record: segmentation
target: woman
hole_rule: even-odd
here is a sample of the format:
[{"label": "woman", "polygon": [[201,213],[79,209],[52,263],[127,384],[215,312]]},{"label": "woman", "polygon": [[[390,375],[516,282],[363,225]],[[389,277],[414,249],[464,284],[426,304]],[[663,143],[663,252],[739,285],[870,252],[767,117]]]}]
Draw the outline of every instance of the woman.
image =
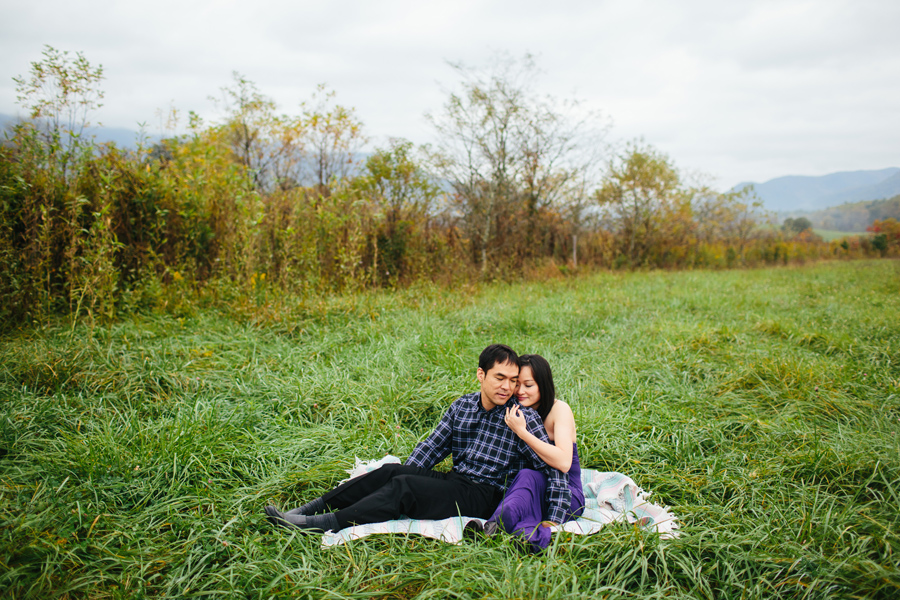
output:
[{"label": "woman", "polygon": [[[540,355],[522,355],[518,362],[520,369],[516,393],[519,406],[535,409],[541,417],[551,443],[545,443],[526,430],[526,420],[517,407],[508,410],[505,419],[508,426],[550,466],[568,474],[571,497],[568,519],[573,519],[583,511],[584,499],[576,440],[576,428],[572,410],[566,403],[555,398],[555,389],[549,363]],[[539,552],[548,546],[550,541],[550,524],[543,520],[546,510],[544,503],[547,477],[536,470],[524,469],[517,474],[498,508],[484,526],[485,533],[491,535],[499,529],[523,536],[535,552]]]}]

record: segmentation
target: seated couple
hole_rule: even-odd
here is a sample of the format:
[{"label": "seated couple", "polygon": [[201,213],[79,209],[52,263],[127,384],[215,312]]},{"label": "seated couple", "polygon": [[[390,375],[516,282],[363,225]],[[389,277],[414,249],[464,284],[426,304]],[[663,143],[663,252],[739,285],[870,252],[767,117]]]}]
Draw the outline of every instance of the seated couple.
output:
[{"label": "seated couple", "polygon": [[[346,482],[311,502],[284,513],[269,505],[264,509],[271,524],[319,532],[407,517],[414,519],[441,519],[463,515],[487,520],[482,530],[491,536],[500,529],[526,538],[536,552],[550,544],[549,524],[559,524],[577,517],[583,510],[584,502],[575,437],[575,423],[570,407],[556,398],[548,361],[537,355],[518,356],[509,346],[494,344],[481,352],[477,374],[481,390],[458,398],[443,415],[433,433],[417,445],[403,465],[390,464]],[[452,453],[453,471],[440,473],[432,468]],[[477,521],[471,521],[465,529],[482,529]]]}]

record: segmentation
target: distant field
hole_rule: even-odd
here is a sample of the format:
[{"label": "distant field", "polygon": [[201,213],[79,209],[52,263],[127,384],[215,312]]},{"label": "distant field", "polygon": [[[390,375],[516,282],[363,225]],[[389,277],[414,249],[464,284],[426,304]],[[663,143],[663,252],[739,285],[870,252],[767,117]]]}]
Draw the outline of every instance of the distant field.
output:
[{"label": "distant field", "polygon": [[[206,310],[132,318],[92,330],[60,324],[0,337],[0,590],[4,598],[471,598],[900,598],[900,262],[883,260],[760,270],[618,273],[540,283],[488,286],[451,292],[429,288],[340,299],[298,301],[252,314]],[[319,538],[271,529],[261,516],[265,503],[292,506],[333,486],[357,458],[408,454],[453,399],[476,388],[476,355],[487,344],[500,341],[549,358],[560,395],[574,407],[583,465],[628,474],[681,517],[683,537],[671,541],[622,523],[589,537],[559,535],[544,556],[523,556],[507,537],[453,546],[422,538],[374,536],[338,548],[321,548]]]},{"label": "distant field", "polygon": [[850,236],[863,236],[868,235],[867,232],[849,232],[832,230],[818,229],[813,229],[813,232],[823,238],[824,241],[828,242]]}]

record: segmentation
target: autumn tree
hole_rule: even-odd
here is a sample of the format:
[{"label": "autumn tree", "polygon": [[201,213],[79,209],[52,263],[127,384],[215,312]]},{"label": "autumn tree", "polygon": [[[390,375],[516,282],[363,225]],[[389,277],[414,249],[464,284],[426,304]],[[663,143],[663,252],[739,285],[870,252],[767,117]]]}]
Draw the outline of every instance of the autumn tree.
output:
[{"label": "autumn tree", "polygon": [[762,203],[751,184],[740,189],[722,193],[704,187],[692,190],[694,219],[697,223],[697,232],[699,240],[707,244],[723,242],[737,247],[737,256],[743,259],[747,245],[758,228],[760,222],[765,216]]},{"label": "autumn tree", "polygon": [[[17,94],[17,101],[28,110],[31,121],[25,125],[39,135],[47,159],[46,164],[56,169],[63,180],[71,180],[71,166],[78,153],[92,146],[92,141],[84,136],[89,125],[92,112],[101,107],[104,94],[99,85],[103,78],[103,66],[93,66],[80,51],[73,58],[68,51],[60,51],[46,44],[42,53],[44,59],[31,63],[30,75],[13,77]],[[20,129],[20,134],[26,133],[27,129]]]},{"label": "autumn tree", "polygon": [[336,95],[334,91],[329,91],[324,84],[320,84],[314,93],[311,101],[302,103],[302,115],[301,119],[308,160],[305,164],[305,179],[308,184],[316,187],[322,195],[326,195],[333,181],[345,179],[358,169],[358,155],[360,147],[366,142],[362,123],[357,117],[354,109],[342,106],[336,103]]},{"label": "autumn tree", "polygon": [[797,235],[805,231],[812,229],[812,223],[807,217],[798,217],[796,218],[789,218],[785,219],[782,226],[782,230],[788,235]]},{"label": "autumn tree", "polygon": [[372,269],[377,281],[394,281],[406,275],[409,270],[408,260],[415,236],[421,236],[435,200],[442,194],[440,188],[416,157],[412,141],[392,137],[386,148],[379,148],[366,160],[362,173],[356,180],[357,188],[374,208],[372,212],[376,232],[372,246]]},{"label": "autumn tree", "polygon": [[873,234],[872,239],[873,248],[877,249],[883,257],[890,251],[896,251],[900,250],[900,222],[893,218],[889,218],[881,220],[875,220],[866,230]]},{"label": "autumn tree", "polygon": [[222,88],[220,101],[227,113],[227,118],[215,131],[222,136],[226,144],[231,150],[235,160],[248,170],[257,189],[263,191],[289,188],[296,184],[300,176],[300,166],[304,159],[303,125],[298,118],[276,114],[277,106],[273,99],[262,94],[253,82],[235,71],[232,86]]},{"label": "autumn tree", "polygon": [[[71,54],[45,45],[42,59],[31,63],[30,75],[13,77],[19,103],[28,110],[30,119],[16,126],[11,139],[0,155],[0,263],[0,304],[11,307],[8,314],[19,314],[31,310],[38,314],[66,306],[75,316],[84,310],[93,316],[95,307],[99,313],[109,316],[114,312],[114,294],[118,284],[114,260],[120,248],[110,216],[113,209],[107,171],[99,161],[97,150],[88,129],[93,111],[101,107],[103,68],[92,65],[82,53]],[[0,317],[7,311],[0,308]]]},{"label": "autumn tree", "polygon": [[440,193],[440,189],[414,155],[413,143],[405,139],[391,138],[386,148],[379,148],[366,160],[360,186],[366,191],[369,198],[377,204],[384,213],[388,221],[396,221],[410,214],[426,214]]},{"label": "autumn tree", "polygon": [[475,68],[460,64],[450,64],[461,79],[458,90],[450,93],[441,113],[428,116],[439,138],[432,160],[438,172],[452,186],[465,227],[483,271],[487,269],[489,255],[502,245],[507,253],[512,232],[502,226],[520,218],[525,226],[515,231],[516,240],[525,255],[533,253],[537,244],[542,211],[552,207],[559,209],[564,199],[571,196],[573,181],[596,160],[603,132],[595,127],[596,114],[583,112],[576,102],[561,102],[551,97],[540,97],[533,88],[538,71],[533,58],[527,55],[519,61],[502,55],[486,68]]},{"label": "autumn tree", "polygon": [[593,210],[594,204],[592,193],[596,186],[594,179],[595,172],[594,168],[587,168],[575,177],[571,178],[563,193],[561,213],[568,225],[571,247],[573,268],[578,268],[578,249],[579,237],[585,231],[596,227],[597,213]]},{"label": "autumn tree", "polygon": [[605,180],[595,195],[596,201],[605,212],[606,219],[622,240],[622,251],[631,265],[639,265],[647,260],[651,246],[659,239],[660,229],[667,213],[674,209],[679,200],[680,176],[668,157],[654,148],[640,141],[632,141],[610,160]]}]

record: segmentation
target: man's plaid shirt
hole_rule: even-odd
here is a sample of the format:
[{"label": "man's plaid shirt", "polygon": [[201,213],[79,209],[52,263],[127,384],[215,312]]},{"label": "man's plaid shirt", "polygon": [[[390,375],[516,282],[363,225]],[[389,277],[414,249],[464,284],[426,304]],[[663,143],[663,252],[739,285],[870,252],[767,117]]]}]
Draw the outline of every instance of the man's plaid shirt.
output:
[{"label": "man's plaid shirt", "polygon": [[[564,523],[571,499],[566,476],[560,471],[545,464],[535,452],[504,423],[505,408],[518,405],[512,397],[505,405],[486,411],[481,404],[480,392],[473,392],[454,401],[430,436],[415,447],[405,464],[430,469],[449,455],[453,456],[453,471],[480,483],[488,484],[505,490],[519,470],[529,467],[544,473],[548,480],[547,492],[548,520],[557,523]],[[550,443],[542,422],[535,410],[519,407],[525,417],[528,431],[543,441]]]}]

